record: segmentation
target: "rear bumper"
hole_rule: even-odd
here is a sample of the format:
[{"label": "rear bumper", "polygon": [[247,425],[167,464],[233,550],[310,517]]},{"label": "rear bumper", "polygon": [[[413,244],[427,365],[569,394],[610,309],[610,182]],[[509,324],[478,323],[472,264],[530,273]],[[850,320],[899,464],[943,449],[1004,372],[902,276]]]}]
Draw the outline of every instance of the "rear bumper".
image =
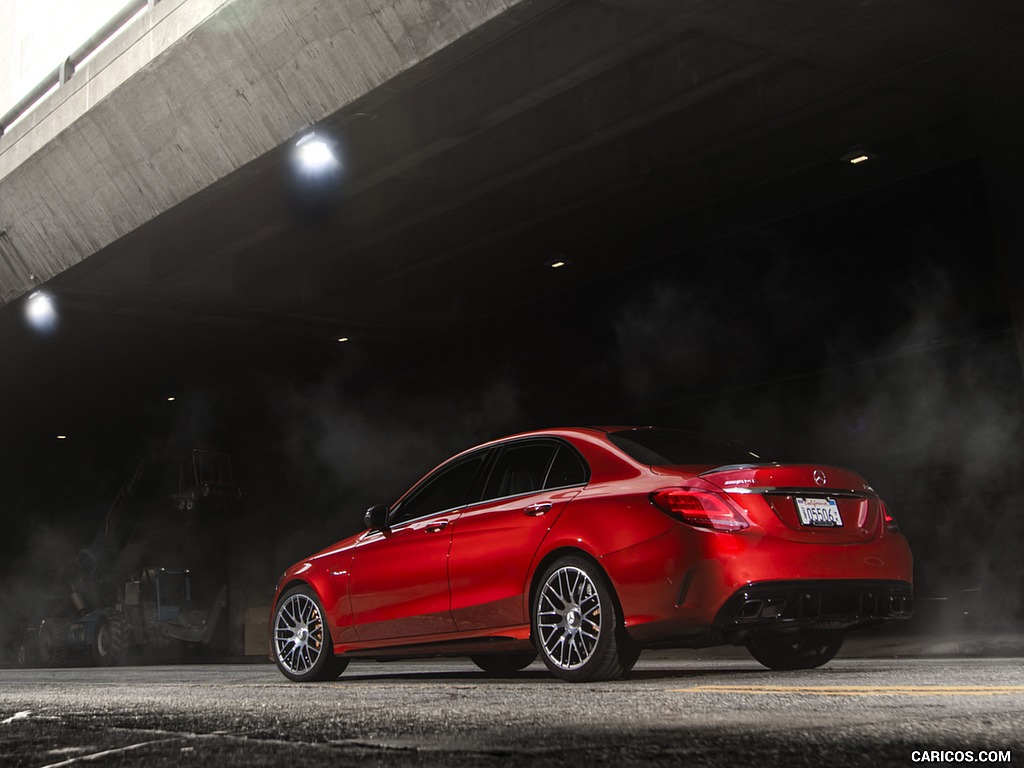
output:
[{"label": "rear bumper", "polygon": [[[908,618],[912,612],[912,557],[904,537],[885,533],[865,544],[816,545],[770,537],[756,528],[730,534],[703,531],[680,524],[664,534],[604,557],[600,561],[611,580],[622,607],[627,633],[644,646],[670,640],[708,644],[731,640],[708,641],[713,629],[754,629],[758,623],[800,622],[806,625],[832,622],[844,627],[863,626],[893,618]],[[788,607],[774,616],[770,610],[736,616],[739,606],[725,607],[752,590],[751,599],[783,599]],[[860,596],[860,585],[873,595],[875,588],[911,600],[875,606],[873,597]],[[806,586],[815,590],[810,599],[798,597],[796,591]],[[821,594],[821,609],[811,607],[815,594]],[[850,589],[858,596],[851,608]],[[762,592],[777,589],[778,595]]]},{"label": "rear bumper", "polygon": [[[810,628],[852,630],[913,617],[914,608],[913,587],[910,581],[869,579],[836,579],[767,580],[749,583],[733,591],[719,603],[719,609],[704,618],[693,614],[627,625],[627,633],[644,646],[697,648],[725,644],[742,644],[752,632],[765,629]],[[676,606],[680,614],[687,612],[686,606]]]},{"label": "rear bumper", "polygon": [[909,582],[881,580],[794,580],[790,581],[769,581],[747,585],[736,592],[725,602],[714,620],[714,628],[727,637],[755,629],[809,626],[840,629],[853,628],[891,620],[908,619],[914,614],[913,587]]}]

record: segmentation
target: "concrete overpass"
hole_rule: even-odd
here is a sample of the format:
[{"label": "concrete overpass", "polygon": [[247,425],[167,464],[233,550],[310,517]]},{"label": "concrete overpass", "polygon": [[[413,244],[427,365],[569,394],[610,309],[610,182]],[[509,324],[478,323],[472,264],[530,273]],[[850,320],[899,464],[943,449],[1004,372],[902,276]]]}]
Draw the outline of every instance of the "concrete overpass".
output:
[{"label": "concrete overpass", "polygon": [[[56,276],[281,145],[299,133],[389,83],[392,90],[405,90],[431,73],[425,62],[508,8],[506,3],[466,3],[450,10],[445,3],[386,4],[327,4],[166,0],[155,6],[4,137],[0,146],[0,177],[3,183],[4,272],[0,280],[7,301]],[[407,74],[419,64],[418,75]]]},{"label": "concrete overpass", "polygon": [[[1024,7],[1010,0],[881,2],[597,0],[494,0],[324,3],[306,0],[161,0],[19,123],[0,136],[0,301],[11,302],[45,283],[66,306],[135,315],[173,316],[314,337],[446,329],[664,255],[975,156],[984,167],[1007,294],[1021,329],[1021,236],[1014,213],[1022,199],[1021,86]],[[290,148],[310,128],[338,142],[344,166],[337,189],[308,191],[290,175]],[[556,258],[573,262],[571,276],[541,277],[542,265]],[[877,158],[854,167],[839,159],[860,145]]]}]

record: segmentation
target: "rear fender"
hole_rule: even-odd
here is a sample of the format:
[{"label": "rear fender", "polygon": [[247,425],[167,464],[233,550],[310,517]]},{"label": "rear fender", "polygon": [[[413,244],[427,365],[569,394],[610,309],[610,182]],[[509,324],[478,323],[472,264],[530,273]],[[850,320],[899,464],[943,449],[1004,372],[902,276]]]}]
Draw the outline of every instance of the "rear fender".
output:
[{"label": "rear fender", "polygon": [[[524,590],[525,608],[528,616],[532,590],[541,571],[552,561],[563,554],[582,553],[599,564],[609,555],[663,535],[672,529],[675,522],[654,507],[649,501],[647,487],[640,492],[626,493],[610,498],[602,488],[588,488],[571,501],[553,524],[534,556]],[[621,586],[616,578],[601,565],[617,594]]]}]

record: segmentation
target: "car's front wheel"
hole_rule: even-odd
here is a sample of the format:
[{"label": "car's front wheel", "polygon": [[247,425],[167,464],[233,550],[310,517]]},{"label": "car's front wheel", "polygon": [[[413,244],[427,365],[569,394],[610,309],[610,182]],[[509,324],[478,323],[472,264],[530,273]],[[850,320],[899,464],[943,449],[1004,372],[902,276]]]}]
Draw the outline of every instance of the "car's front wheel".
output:
[{"label": "car's front wheel", "polygon": [[803,670],[810,669],[823,665],[832,659],[841,648],[844,638],[843,630],[802,629],[792,631],[764,630],[753,633],[748,639],[746,645],[753,658],[768,668],[779,670]]},{"label": "car's front wheel", "polygon": [[289,679],[299,682],[323,681],[336,678],[343,672],[348,663],[347,659],[334,656],[332,640],[323,609],[313,590],[305,586],[298,586],[288,591],[282,596],[274,613],[272,644],[273,655],[279,669]]},{"label": "car's front wheel", "polygon": [[544,663],[553,674],[567,681],[578,682],[614,679],[625,675],[637,660],[639,650],[624,631],[615,598],[604,574],[594,563],[582,557],[570,556],[554,562],[543,572],[533,599],[531,617],[534,642]]}]

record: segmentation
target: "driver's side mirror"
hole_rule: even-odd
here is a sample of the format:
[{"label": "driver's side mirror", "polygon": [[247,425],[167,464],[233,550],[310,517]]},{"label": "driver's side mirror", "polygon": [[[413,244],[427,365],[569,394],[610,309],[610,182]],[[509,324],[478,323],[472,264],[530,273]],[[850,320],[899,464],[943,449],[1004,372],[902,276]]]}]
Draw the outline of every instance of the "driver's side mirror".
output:
[{"label": "driver's side mirror", "polygon": [[374,505],[368,509],[364,516],[364,523],[369,530],[388,530],[387,519],[389,508],[385,505]]}]

